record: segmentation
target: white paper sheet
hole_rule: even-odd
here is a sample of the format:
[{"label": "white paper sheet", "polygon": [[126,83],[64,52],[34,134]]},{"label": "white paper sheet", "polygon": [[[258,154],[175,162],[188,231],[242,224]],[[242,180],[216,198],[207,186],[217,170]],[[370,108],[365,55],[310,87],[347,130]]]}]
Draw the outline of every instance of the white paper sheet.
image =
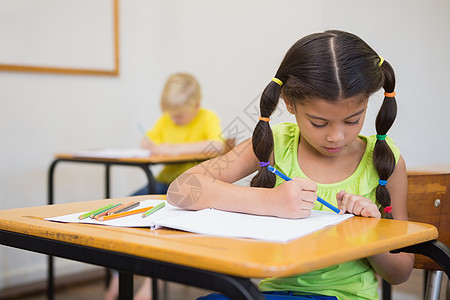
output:
[{"label": "white paper sheet", "polygon": [[[104,225],[110,226],[127,227],[154,227],[156,226],[155,222],[160,219],[170,218],[190,211],[185,210],[178,208],[166,203],[165,207],[146,217],[142,218],[142,213],[105,221],[98,221],[94,219],[88,218],[81,220],[77,218],[88,211],[83,212],[79,212],[67,215],[49,218],[45,218],[45,220],[58,222],[71,223],[80,223]],[[145,200],[141,201],[139,207],[135,208],[135,209],[148,207],[155,206],[164,201],[160,200]]]},{"label": "white paper sheet", "polygon": [[151,154],[149,150],[140,149],[136,148],[106,148],[102,149],[95,149],[89,150],[79,151],[72,153],[74,156],[83,157],[89,157],[110,158],[132,158],[137,157],[141,158],[143,157],[147,157]]},{"label": "white paper sheet", "polygon": [[176,217],[158,220],[158,225],[171,228],[208,235],[228,237],[234,237],[249,238],[277,242],[287,242],[318,230],[328,226],[336,224],[353,216],[352,214],[348,214],[340,215],[333,212],[319,211],[313,211],[309,217],[301,219],[286,219],[274,217],[253,215],[223,211],[212,209],[206,209],[189,213],[176,216]]},{"label": "white paper sheet", "polygon": [[[166,203],[165,207],[145,218],[138,214],[106,221],[99,221],[88,218],[80,221],[77,217],[86,212],[80,212],[63,216],[44,219],[50,221],[95,224],[111,226],[128,227],[149,227],[153,229],[165,227],[207,235],[226,237],[248,238],[276,242],[286,242],[303,236],[328,226],[336,224],[353,216],[352,214],[348,214],[340,215],[333,212],[319,211],[312,211],[311,216],[301,219],[287,219],[265,216],[261,216],[223,211],[212,209],[206,209],[198,211],[183,210]],[[143,200],[138,208],[154,206],[164,201],[160,200]]]}]

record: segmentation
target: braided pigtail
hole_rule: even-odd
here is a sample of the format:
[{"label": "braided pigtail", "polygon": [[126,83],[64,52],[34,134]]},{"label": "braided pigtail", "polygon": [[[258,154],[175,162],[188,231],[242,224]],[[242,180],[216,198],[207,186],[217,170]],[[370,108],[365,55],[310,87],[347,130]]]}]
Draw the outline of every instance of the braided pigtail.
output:
[{"label": "braided pigtail", "polygon": [[394,71],[390,64],[382,59],[380,62],[380,67],[384,80],[383,87],[385,91],[384,95],[385,95],[382,105],[378,113],[376,120],[377,141],[376,141],[373,153],[373,158],[374,164],[380,179],[376,191],[376,197],[378,201],[382,206],[387,218],[391,219],[391,199],[386,186],[387,181],[393,172],[395,167],[395,158],[393,153],[385,139],[388,131],[395,120],[397,112],[397,106],[394,89],[395,89],[395,76]]},{"label": "braided pigtail", "polygon": [[261,168],[251,181],[250,186],[255,187],[262,187],[271,188],[275,186],[276,179],[274,174],[267,169],[270,157],[274,149],[274,143],[272,131],[269,123],[270,117],[276,108],[279,100],[282,81],[277,78],[273,78],[271,82],[266,87],[262,94],[260,102],[260,110],[261,116],[253,132],[252,141],[253,151],[259,160]]}]

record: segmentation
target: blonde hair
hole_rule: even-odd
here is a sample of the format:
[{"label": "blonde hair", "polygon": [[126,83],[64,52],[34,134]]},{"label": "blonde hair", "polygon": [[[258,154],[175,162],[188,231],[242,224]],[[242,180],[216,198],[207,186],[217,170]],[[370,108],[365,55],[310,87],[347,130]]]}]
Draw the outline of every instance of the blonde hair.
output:
[{"label": "blonde hair", "polygon": [[161,108],[163,112],[174,108],[185,107],[185,106],[194,107],[199,103],[201,99],[201,95],[200,86],[197,80],[192,75],[185,73],[177,73],[170,76],[167,80],[162,93],[161,102]]}]

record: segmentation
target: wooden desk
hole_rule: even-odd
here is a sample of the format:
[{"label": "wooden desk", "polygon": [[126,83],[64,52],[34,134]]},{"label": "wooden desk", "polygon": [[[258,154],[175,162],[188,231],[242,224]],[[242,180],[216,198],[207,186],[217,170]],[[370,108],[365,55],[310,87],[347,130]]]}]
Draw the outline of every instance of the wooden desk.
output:
[{"label": "wooden desk", "polygon": [[[151,165],[160,164],[169,164],[189,162],[201,162],[214,157],[218,156],[218,154],[208,153],[204,153],[179,155],[175,156],[171,155],[155,155],[143,158],[112,158],[96,157],[76,156],[71,153],[56,153],[54,159],[49,168],[48,175],[48,197],[47,204],[49,205],[54,204],[54,176],[56,166],[61,162],[82,163],[99,164],[105,166],[105,198],[110,198],[110,171],[112,165],[117,165],[137,167],[143,170],[148,180],[149,194],[154,194],[155,192],[153,183],[154,178],[150,168]],[[47,285],[47,294],[49,300],[53,299],[54,287],[54,260],[52,256],[48,256]],[[154,299],[157,300],[156,293],[157,295],[156,282],[153,279],[154,293]],[[227,139],[227,148],[232,146]]]},{"label": "wooden desk", "polygon": [[427,174],[449,174],[450,172],[450,164],[440,164],[438,165],[431,165],[419,166],[408,168],[408,175]]},{"label": "wooden desk", "polygon": [[[233,299],[264,299],[249,278],[262,278],[270,276],[287,276],[311,271],[347,261],[401,248],[408,252],[422,251],[434,258],[439,249],[436,245],[437,231],[433,225],[402,221],[354,217],[334,226],[326,228],[288,243],[275,243],[246,239],[214,237],[166,229],[150,230],[146,228],[122,228],[96,225],[61,223],[44,221],[43,218],[90,210],[104,205],[112,200],[98,200],[47,206],[13,209],[0,211],[0,244],[107,267],[120,270],[120,299],[132,299],[132,274],[147,276],[218,291]],[[150,196],[137,196],[132,200],[147,199]],[[131,198],[113,200],[124,202]],[[164,199],[164,195],[151,197]],[[449,265],[448,260],[440,263]]]}]

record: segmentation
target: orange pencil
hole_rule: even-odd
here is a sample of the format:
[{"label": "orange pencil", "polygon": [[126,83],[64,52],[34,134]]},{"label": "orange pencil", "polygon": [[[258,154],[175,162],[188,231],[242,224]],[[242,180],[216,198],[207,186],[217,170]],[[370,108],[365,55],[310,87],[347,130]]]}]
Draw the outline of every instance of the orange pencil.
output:
[{"label": "orange pencil", "polygon": [[114,206],[107,210],[97,214],[93,214],[91,217],[91,219],[93,215],[94,217],[97,221],[100,217],[105,216],[109,213],[108,212],[124,204],[120,203],[119,203],[115,205]]},{"label": "orange pencil", "polygon": [[123,204],[117,207],[112,210],[109,211],[107,215],[109,215],[113,214],[122,209],[126,207],[135,203],[135,201],[132,201],[126,204]]},{"label": "orange pencil", "polygon": [[118,206],[113,208],[113,209],[108,211],[107,215],[109,215],[113,213],[115,211],[125,206],[127,204],[122,204]]},{"label": "orange pencil", "polygon": [[128,211],[137,207],[140,205],[140,202],[131,202],[126,205],[121,207],[117,210],[116,210],[112,213],[115,214],[123,212]]},{"label": "orange pencil", "polygon": [[147,208],[142,208],[124,212],[110,215],[104,216],[99,218],[99,221],[104,221],[113,219],[127,216],[137,214],[142,213],[148,210],[153,207],[145,207]]}]

